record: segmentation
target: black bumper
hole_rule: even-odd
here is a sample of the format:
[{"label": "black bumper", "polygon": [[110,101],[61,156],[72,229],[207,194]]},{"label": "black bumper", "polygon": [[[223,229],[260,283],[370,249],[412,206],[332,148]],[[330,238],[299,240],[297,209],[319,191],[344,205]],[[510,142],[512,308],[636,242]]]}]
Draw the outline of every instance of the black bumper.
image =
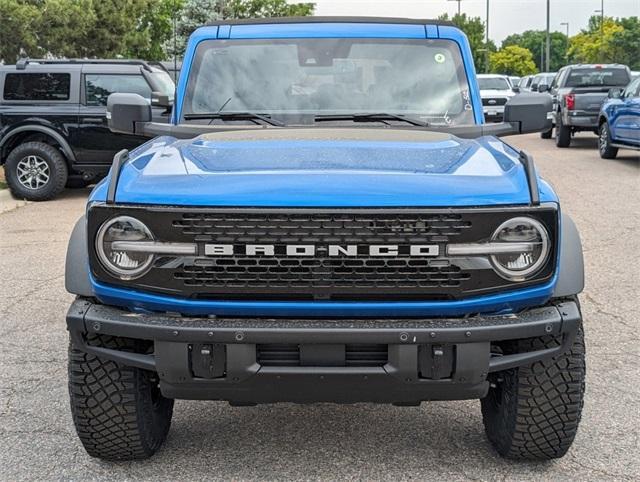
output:
[{"label": "black bumper", "polygon": [[[360,319],[356,320],[211,318],[191,318],[158,314],[138,314],[78,298],[67,314],[67,325],[76,348],[120,363],[158,372],[162,394],[171,398],[225,400],[240,404],[280,402],[372,402],[412,404],[424,401],[483,398],[489,389],[488,374],[556,356],[569,350],[582,319],[579,309],[575,302],[554,303],[514,315],[482,316],[448,319]],[[491,345],[499,341],[554,335],[561,341],[557,346],[537,351],[499,356],[491,356]],[[89,334],[109,335],[153,341],[153,354],[140,354],[107,349],[86,343]]]}]

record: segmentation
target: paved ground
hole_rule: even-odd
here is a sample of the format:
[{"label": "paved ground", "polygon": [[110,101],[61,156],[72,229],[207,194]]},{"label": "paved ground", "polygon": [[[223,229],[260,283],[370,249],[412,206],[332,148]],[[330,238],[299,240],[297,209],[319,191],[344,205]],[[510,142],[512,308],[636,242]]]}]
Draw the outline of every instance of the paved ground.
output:
[{"label": "paved ground", "polygon": [[586,257],[587,285],[583,298],[588,350],[588,385],[583,421],[574,447],[563,460],[540,464],[515,464],[496,457],[484,437],[478,402],[427,403],[420,408],[398,408],[362,404],[354,406],[264,406],[256,408],[232,408],[223,403],[178,402],[168,442],[160,453],[145,463],[107,464],[87,457],[75,435],[67,405],[65,312],[72,297],[63,290],[63,267],[67,239],[75,220],[81,215],[87,191],[73,192],[54,202],[34,203],[0,215],[0,334],[0,479],[309,479],[360,479],[589,480],[640,479],[639,439],[640,385],[638,334],[640,319],[638,238],[640,234],[640,161],[635,153],[626,151],[615,161],[600,161],[595,149],[595,136],[578,137],[575,149],[561,150],[535,136],[515,138],[511,142],[532,151],[543,174],[557,188],[566,210],[572,214],[582,234]]}]

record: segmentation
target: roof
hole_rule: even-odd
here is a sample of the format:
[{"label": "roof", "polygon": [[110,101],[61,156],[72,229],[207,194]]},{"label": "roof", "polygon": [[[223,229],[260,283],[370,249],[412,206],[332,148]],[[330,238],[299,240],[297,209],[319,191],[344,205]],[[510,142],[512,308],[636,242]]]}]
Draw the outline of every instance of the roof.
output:
[{"label": "roof", "polygon": [[360,23],[383,24],[400,24],[421,25],[425,24],[447,26],[455,26],[452,22],[443,20],[388,17],[371,17],[323,16],[307,16],[305,17],[278,17],[262,18],[240,19],[224,19],[208,24],[209,26],[230,25],[249,25],[272,24],[314,23]]}]

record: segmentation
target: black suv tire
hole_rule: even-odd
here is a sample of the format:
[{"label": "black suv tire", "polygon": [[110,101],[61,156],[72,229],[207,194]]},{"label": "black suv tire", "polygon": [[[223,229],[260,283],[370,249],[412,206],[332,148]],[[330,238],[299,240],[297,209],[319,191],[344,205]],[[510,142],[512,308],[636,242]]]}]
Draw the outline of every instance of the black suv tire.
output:
[{"label": "black suv tire", "polygon": [[[498,373],[498,377],[488,394],[481,402],[483,420],[487,437],[499,454],[512,459],[547,460],[562,457],[567,452],[575,437],[581,416],[585,386],[585,346],[581,326],[570,351],[558,357]],[[506,347],[505,354],[514,350],[520,352],[544,349],[558,344],[560,340],[550,336],[513,342],[510,347]]]},{"label": "black suv tire", "polygon": [[562,120],[562,115],[559,111],[557,115],[558,118],[556,126],[555,138],[556,146],[563,148],[569,147],[571,142],[571,128],[563,125]]},{"label": "black suv tire", "polygon": [[[76,430],[85,450],[92,456],[107,460],[138,460],[148,458],[158,450],[165,440],[170,427],[174,401],[163,397],[159,390],[157,376],[154,372],[126,366],[80,351],[70,344],[69,351],[69,388],[71,409]],[[93,336],[86,341],[91,345],[128,351],[140,352],[142,347],[134,340],[105,336]]]},{"label": "black suv tire", "polygon": [[[64,188],[67,181],[68,171],[66,159],[56,147],[40,142],[26,142],[13,149],[8,156],[4,167],[6,180],[11,191],[16,197],[32,201],[44,201],[56,197]],[[32,160],[38,165],[37,172],[47,179],[41,186],[26,187],[20,180],[18,172],[25,164],[29,164]]]},{"label": "black suv tire", "polygon": [[618,153],[618,148],[611,146],[612,142],[610,130],[607,122],[605,120],[599,127],[598,145],[600,157],[604,159],[615,159]]}]

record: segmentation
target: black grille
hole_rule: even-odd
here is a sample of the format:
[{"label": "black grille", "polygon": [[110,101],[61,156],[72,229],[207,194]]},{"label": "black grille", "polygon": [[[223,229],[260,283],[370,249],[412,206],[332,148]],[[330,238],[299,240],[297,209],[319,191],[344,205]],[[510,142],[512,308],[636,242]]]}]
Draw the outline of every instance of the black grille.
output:
[{"label": "black grille", "polygon": [[[241,253],[245,244],[272,244],[276,246],[276,257],[258,257],[239,254],[230,257],[202,260],[198,263],[175,271],[174,277],[188,287],[212,288],[227,290],[247,289],[274,290],[312,290],[316,294],[343,288],[354,289],[388,289],[439,288],[444,290],[460,286],[461,281],[470,280],[471,274],[446,262],[434,266],[433,260],[412,258],[407,255],[391,258],[371,258],[366,251],[358,258],[333,258],[328,256],[327,245],[397,245],[407,247],[412,244],[449,242],[471,227],[471,222],[460,215],[451,214],[418,216],[414,215],[402,215],[306,214],[266,214],[247,216],[227,216],[219,214],[187,213],[172,222],[172,226],[180,230],[183,235],[206,241],[234,245],[235,251]],[[314,257],[286,257],[282,251],[287,244],[312,244],[318,247]]]},{"label": "black grille", "polygon": [[[164,256],[156,258],[152,269],[139,279],[127,281],[112,278],[101,266],[93,250],[91,264],[94,275],[101,280],[142,290],[198,299],[305,300],[445,300],[500,290],[515,283],[498,276],[488,263],[471,265],[455,258],[447,259],[446,250],[449,244],[487,241],[502,222],[514,216],[532,215],[547,226],[555,250],[556,212],[553,208],[441,209],[248,209],[102,206],[92,208],[89,217],[89,237],[93,240],[100,225],[114,215],[131,215],[145,222],[158,241],[194,243],[198,246],[196,256]],[[535,279],[518,285],[540,282],[553,276],[555,252]],[[286,255],[286,246],[311,245],[316,248],[313,256]],[[437,246],[438,256],[411,256],[410,248],[417,245]],[[274,255],[246,255],[247,245],[273,245]],[[232,246],[233,255],[205,255],[206,246],[210,244]],[[397,256],[372,256],[368,249],[375,245],[397,247]],[[357,246],[355,255],[329,256],[329,246]]]},{"label": "black grille", "polygon": [[483,106],[502,106],[506,104],[508,100],[507,98],[482,98],[482,102]]},{"label": "black grille", "polygon": [[[263,366],[282,367],[297,366],[301,366],[300,345],[294,344],[258,344],[256,347],[256,359],[259,364]],[[388,345],[382,344],[344,344],[345,356],[344,366],[359,367],[369,367],[384,366],[388,360]]]}]

